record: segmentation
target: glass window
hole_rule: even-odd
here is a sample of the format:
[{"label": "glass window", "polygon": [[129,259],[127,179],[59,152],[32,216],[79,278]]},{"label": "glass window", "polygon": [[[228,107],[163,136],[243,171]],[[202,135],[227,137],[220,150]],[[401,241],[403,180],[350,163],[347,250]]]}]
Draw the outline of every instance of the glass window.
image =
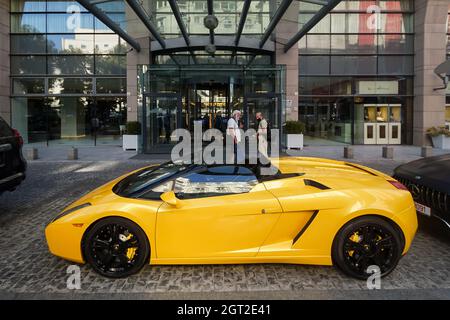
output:
[{"label": "glass window", "polygon": [[330,91],[330,86],[329,77],[299,77],[299,95],[329,95]]},{"label": "glass window", "polygon": [[6,121],[1,118],[3,117],[0,117],[0,138],[12,136],[13,134],[13,133],[10,127],[6,122]]},{"label": "glass window", "polygon": [[44,79],[42,78],[24,78],[20,79],[14,78],[13,81],[13,94],[41,94],[45,93],[45,86]]},{"label": "glass window", "polygon": [[[158,12],[153,14],[152,20],[160,33],[164,34],[168,33],[173,34],[179,34],[180,32],[175,17],[172,13],[162,13]],[[200,16],[201,15],[191,14],[183,17],[183,19],[188,30],[188,32],[196,32],[195,28],[195,24],[201,24],[199,28],[203,27],[204,30],[203,21],[204,15]]]},{"label": "glass window", "polygon": [[92,78],[49,78],[49,94],[92,94]]},{"label": "glass window", "polygon": [[126,56],[111,56],[106,55],[102,56],[96,56],[96,74],[105,75],[111,75],[126,74]]},{"label": "glass window", "polygon": [[379,33],[412,33],[414,29],[413,22],[413,15],[404,13],[388,13],[384,14],[380,14],[380,20]]},{"label": "glass window", "polygon": [[61,56],[48,56],[48,73],[55,75],[77,75],[92,74],[93,68],[93,63],[94,61],[93,56],[84,55],[72,56],[59,55]]},{"label": "glass window", "polygon": [[122,49],[120,45],[119,38],[120,37],[114,34],[96,34],[95,37],[95,53],[100,54],[111,54],[122,53]]},{"label": "glass window", "polygon": [[97,93],[109,94],[114,93],[126,93],[126,78],[97,78],[96,83],[96,87]]},{"label": "glass window", "polygon": [[232,34],[236,33],[237,29],[238,21],[238,16],[235,14],[218,14],[216,15],[219,21],[218,27],[215,30],[216,33],[221,34]]},{"label": "glass window", "polygon": [[376,74],[376,56],[331,56],[331,74],[341,75],[352,74]]},{"label": "glass window", "polygon": [[79,15],[69,14],[47,14],[47,33],[93,33],[93,15],[84,13]]},{"label": "glass window", "polygon": [[363,13],[335,13],[331,14],[331,33],[355,33],[353,34],[362,33],[376,33],[376,27],[369,27],[367,22],[371,14]]},{"label": "glass window", "polygon": [[16,128],[21,134],[25,143],[33,143],[47,141],[47,106],[45,98],[16,97],[11,100],[12,108],[11,106],[12,114],[12,127]]},{"label": "glass window", "polygon": [[11,74],[15,75],[16,74],[46,74],[46,62],[45,57],[41,56],[33,56],[30,55],[26,56],[11,56]]},{"label": "glass window", "polygon": [[351,95],[352,93],[352,78],[348,77],[330,77],[330,94],[333,95]]},{"label": "glass window", "polygon": [[305,53],[314,54],[319,53],[328,54],[330,51],[330,35],[320,35],[308,34],[306,37],[306,50],[304,50]]},{"label": "glass window", "polygon": [[[327,15],[319,21],[308,33],[310,34],[317,33],[330,33],[330,15]],[[305,14],[301,13],[300,15],[299,13],[299,30],[306,23],[315,15],[313,14]]]},{"label": "glass window", "polygon": [[11,12],[45,12],[46,10],[46,1],[44,0],[24,0],[20,1],[16,0],[11,0]]},{"label": "glass window", "polygon": [[378,56],[378,74],[413,74],[413,56]]},{"label": "glass window", "polygon": [[269,14],[265,13],[255,14],[251,14],[249,13],[247,17],[245,25],[244,24],[243,34],[262,34],[268,25],[270,21],[270,17]]},{"label": "glass window", "polygon": [[250,191],[258,182],[256,177],[250,170],[241,170],[237,167],[232,166],[231,168],[226,168],[222,167],[216,168],[209,168],[200,172],[190,173],[184,176],[175,179],[174,187],[174,191],[177,197],[181,199],[187,199],[236,194],[251,192]]},{"label": "glass window", "polygon": [[94,54],[94,36],[90,34],[67,34],[51,35],[47,35],[48,41],[48,53],[55,54]]},{"label": "glass window", "polygon": [[73,9],[77,8],[77,10],[73,10],[71,11],[82,12],[87,12],[87,10],[76,1],[47,0],[47,11],[50,12],[67,12],[68,9]]},{"label": "glass window", "polygon": [[92,107],[92,102],[91,98],[85,97],[50,97],[48,100],[48,139],[52,141],[53,144],[61,144],[68,143],[64,141],[74,142],[87,140],[91,142],[90,129],[89,124],[86,120],[90,110]]},{"label": "glass window", "polygon": [[45,14],[11,14],[11,33],[46,33],[46,18]]},{"label": "glass window", "polygon": [[414,8],[413,0],[379,0],[378,4],[382,10],[383,11],[412,11]]},{"label": "glass window", "polygon": [[378,50],[380,54],[414,54],[414,35],[398,34],[382,34],[378,36]]},{"label": "glass window", "polygon": [[174,163],[168,162],[170,163],[165,163],[159,166],[154,166],[147,168],[141,170],[127,177],[122,180],[114,187],[113,191],[121,196],[127,197],[140,192],[144,191],[146,188],[172,176],[188,168],[186,165]]},{"label": "glass window", "polygon": [[307,75],[318,75],[329,74],[330,70],[330,56],[299,56],[299,73]]},{"label": "glass window", "polygon": [[11,43],[11,54],[17,53],[26,54],[46,54],[46,36],[42,34],[37,34],[33,35],[10,35]]},{"label": "glass window", "polygon": [[[126,31],[126,21],[125,14],[123,13],[108,13],[107,16],[121,28]],[[98,33],[113,33],[113,31],[109,29],[106,25],[96,18],[95,19],[95,32]]]},{"label": "glass window", "polygon": [[345,35],[333,35],[331,38],[331,54],[376,54],[376,36],[372,34],[347,34]]}]

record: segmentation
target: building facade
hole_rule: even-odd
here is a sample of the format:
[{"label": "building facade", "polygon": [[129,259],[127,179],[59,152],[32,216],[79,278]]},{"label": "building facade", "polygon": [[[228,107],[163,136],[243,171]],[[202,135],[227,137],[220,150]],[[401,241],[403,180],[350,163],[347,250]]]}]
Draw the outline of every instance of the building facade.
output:
[{"label": "building facade", "polygon": [[21,132],[27,144],[121,145],[121,136],[128,120],[141,123],[140,152],[166,152],[177,142],[172,130],[179,128],[193,130],[194,123],[201,123],[203,128],[223,128],[223,121],[236,109],[243,111],[245,127],[255,127],[255,112],[263,112],[273,128],[282,129],[287,120],[297,120],[305,124],[305,145],[372,144],[430,144],[425,131],[450,122],[450,89],[441,89],[444,81],[434,73],[434,68],[450,56],[449,0],[377,0],[239,1],[193,0],[179,1],[93,0],[71,1],[35,0],[0,0],[0,115]]}]

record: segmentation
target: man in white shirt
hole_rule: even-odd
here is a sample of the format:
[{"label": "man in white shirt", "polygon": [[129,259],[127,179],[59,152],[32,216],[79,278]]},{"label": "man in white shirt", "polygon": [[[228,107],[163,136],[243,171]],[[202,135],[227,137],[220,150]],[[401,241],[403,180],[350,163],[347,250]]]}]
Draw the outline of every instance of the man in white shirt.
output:
[{"label": "man in white shirt", "polygon": [[228,136],[232,139],[234,147],[234,154],[233,161],[238,163],[242,161],[244,158],[243,152],[241,147],[240,146],[241,138],[241,134],[239,126],[239,120],[241,116],[241,112],[238,110],[234,110],[232,114],[232,117],[228,120],[227,125],[227,132],[226,130],[227,136]]},{"label": "man in white shirt", "polygon": [[268,140],[267,142],[268,134],[268,123],[261,112],[257,112],[256,114],[256,118],[258,122],[257,136],[258,144],[258,150],[261,156],[266,157],[264,158],[268,159]]}]

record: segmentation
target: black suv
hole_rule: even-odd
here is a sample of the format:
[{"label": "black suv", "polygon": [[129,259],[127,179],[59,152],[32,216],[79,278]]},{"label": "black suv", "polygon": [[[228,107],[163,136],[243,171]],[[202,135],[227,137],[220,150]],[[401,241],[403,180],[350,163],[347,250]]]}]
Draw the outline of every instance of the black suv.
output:
[{"label": "black suv", "polygon": [[416,210],[420,213],[427,216],[432,216],[440,220],[450,229],[450,154],[443,155],[420,159],[401,165],[394,170],[394,178],[406,186],[411,193],[416,205]]},{"label": "black suv", "polygon": [[0,116],[0,194],[6,191],[13,191],[25,178],[25,173],[27,165],[22,153],[23,140],[18,131],[11,128]]}]

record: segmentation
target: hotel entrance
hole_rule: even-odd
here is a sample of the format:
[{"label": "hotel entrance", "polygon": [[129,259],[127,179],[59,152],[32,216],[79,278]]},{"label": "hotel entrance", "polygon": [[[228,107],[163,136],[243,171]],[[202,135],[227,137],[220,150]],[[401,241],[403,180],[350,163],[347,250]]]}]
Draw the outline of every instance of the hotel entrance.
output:
[{"label": "hotel entrance", "polygon": [[218,129],[225,135],[227,122],[234,110],[240,110],[243,114],[241,121],[243,129],[257,128],[256,112],[262,112],[269,123],[271,129],[281,129],[283,121],[283,106],[282,91],[284,70],[282,66],[268,67],[256,67],[248,68],[236,66],[189,66],[171,67],[154,65],[143,68],[140,75],[142,95],[142,107],[140,112],[142,127],[142,151],[146,153],[169,153],[174,145],[178,143],[178,138],[174,133],[175,129],[186,129],[192,132],[196,124],[201,126],[203,132],[209,129]]}]

